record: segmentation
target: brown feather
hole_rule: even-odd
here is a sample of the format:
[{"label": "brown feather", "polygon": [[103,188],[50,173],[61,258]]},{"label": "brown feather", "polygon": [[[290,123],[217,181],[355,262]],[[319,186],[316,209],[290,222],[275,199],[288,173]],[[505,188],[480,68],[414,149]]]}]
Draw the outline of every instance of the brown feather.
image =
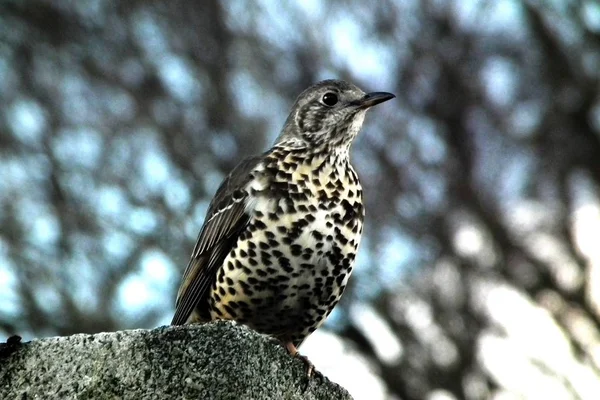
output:
[{"label": "brown feather", "polygon": [[219,188],[209,208],[206,220],[200,232],[189,263],[186,269],[178,292],[176,304],[176,311],[171,323],[173,325],[184,325],[196,307],[200,307],[199,314],[203,314],[202,309],[208,306],[206,299],[211,286],[216,278],[216,273],[226,255],[228,250],[246,225],[249,219],[247,207],[248,194],[239,188],[244,186],[251,178],[250,173],[261,157],[253,157],[245,160],[236,167],[227,177]]}]

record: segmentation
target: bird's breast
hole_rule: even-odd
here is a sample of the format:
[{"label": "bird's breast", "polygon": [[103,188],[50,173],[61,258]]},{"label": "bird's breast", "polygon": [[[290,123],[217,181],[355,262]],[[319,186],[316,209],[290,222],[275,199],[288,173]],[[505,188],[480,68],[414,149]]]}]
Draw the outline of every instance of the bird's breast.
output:
[{"label": "bird's breast", "polygon": [[[216,283],[217,306],[222,308],[221,312],[234,319],[250,318],[256,326],[264,322],[255,310],[269,314],[271,318],[306,318],[306,311],[324,313],[312,318],[320,323],[340,298],[352,270],[361,236],[364,213],[361,188],[357,177],[349,164],[333,164],[317,158],[301,163],[289,158],[280,162],[277,168],[268,164],[257,168],[254,178],[247,185],[250,221],[225,259]],[[246,316],[240,318],[223,308],[227,303],[243,308],[236,313]],[[253,311],[243,311],[244,306]]]},{"label": "bird's breast", "polygon": [[348,162],[336,163],[329,158],[316,157],[309,160],[296,161],[292,156],[288,156],[280,165],[277,171],[264,179],[262,184],[263,190],[254,194],[256,198],[253,218],[270,228],[265,230],[263,240],[269,240],[269,236],[275,235],[275,239],[270,238],[273,245],[277,240],[286,257],[297,260],[300,264],[311,264],[318,267],[333,268],[349,256],[353,259],[360,241],[364,211],[362,200],[362,190],[356,174]]}]

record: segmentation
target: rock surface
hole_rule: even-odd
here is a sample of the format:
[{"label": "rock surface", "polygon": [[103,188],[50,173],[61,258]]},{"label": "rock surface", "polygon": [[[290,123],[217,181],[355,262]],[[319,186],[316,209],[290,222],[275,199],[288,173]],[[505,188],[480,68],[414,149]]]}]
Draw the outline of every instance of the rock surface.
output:
[{"label": "rock surface", "polygon": [[179,327],[163,327],[152,330],[135,330],[89,335],[85,334],[36,340],[25,343],[0,344],[0,399],[263,399],[352,399],[342,387],[322,377],[307,378],[303,361],[290,357],[279,343],[244,327],[225,321],[211,324]]}]

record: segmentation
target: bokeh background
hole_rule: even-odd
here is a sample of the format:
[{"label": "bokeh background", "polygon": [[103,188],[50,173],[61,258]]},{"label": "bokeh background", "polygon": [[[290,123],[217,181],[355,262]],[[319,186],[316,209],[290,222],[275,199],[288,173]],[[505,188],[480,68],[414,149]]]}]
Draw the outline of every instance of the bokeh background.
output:
[{"label": "bokeh background", "polygon": [[155,327],[170,322],[176,290],[211,197],[227,172],[243,157],[268,149],[280,128],[297,93],[318,80],[335,77],[350,80],[368,91],[391,91],[398,98],[372,110],[353,148],[353,162],[364,185],[367,205],[366,231],[350,288],[325,327],[310,337],[301,349],[331,379],[347,387],[357,399],[599,399],[600,384],[600,3],[594,0],[511,0],[251,1],[218,1],[0,0],[0,335],[19,334],[25,338]]}]

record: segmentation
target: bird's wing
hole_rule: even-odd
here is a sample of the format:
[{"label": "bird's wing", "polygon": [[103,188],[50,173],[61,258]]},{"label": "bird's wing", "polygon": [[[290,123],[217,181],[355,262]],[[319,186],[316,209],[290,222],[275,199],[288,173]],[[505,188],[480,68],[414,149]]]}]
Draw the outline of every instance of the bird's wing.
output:
[{"label": "bird's wing", "polygon": [[173,325],[181,325],[185,323],[197,305],[205,298],[212,284],[216,278],[217,271],[239,234],[248,223],[250,209],[248,194],[243,188],[250,179],[250,173],[261,157],[254,157],[242,161],[230,174],[221,185],[210,205],[205,222],[201,229],[189,263],[184,273],[177,297],[176,306],[176,311],[171,323]]}]

